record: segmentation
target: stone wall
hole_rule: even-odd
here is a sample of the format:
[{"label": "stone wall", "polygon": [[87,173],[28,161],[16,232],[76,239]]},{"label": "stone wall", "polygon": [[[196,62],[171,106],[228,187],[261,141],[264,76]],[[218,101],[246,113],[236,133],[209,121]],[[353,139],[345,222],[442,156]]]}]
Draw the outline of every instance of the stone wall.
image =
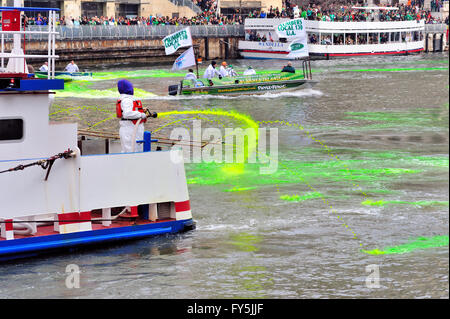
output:
[{"label": "stone wall", "polygon": [[[127,63],[133,63],[164,64],[171,65],[177,56],[182,53],[185,49],[179,49],[176,54],[167,56],[163,47],[161,39],[113,39],[109,40],[78,40],[56,41],[56,53],[59,57],[56,62],[58,70],[66,65],[69,61],[74,60],[81,69],[84,67],[88,68],[102,64]],[[237,50],[239,38],[194,38],[193,41],[197,56],[203,60],[222,59],[238,58],[238,50]],[[26,43],[26,53],[31,54],[46,54],[48,41],[31,41]],[[46,59],[35,59],[26,61],[35,67],[40,66]],[[8,41],[5,48],[6,53],[10,51],[12,43]]]}]

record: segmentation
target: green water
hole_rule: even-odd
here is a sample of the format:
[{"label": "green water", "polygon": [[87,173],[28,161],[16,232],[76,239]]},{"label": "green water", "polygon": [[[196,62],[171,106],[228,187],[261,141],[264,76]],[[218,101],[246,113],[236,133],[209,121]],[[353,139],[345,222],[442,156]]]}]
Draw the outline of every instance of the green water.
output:
[{"label": "green water", "polygon": [[[449,212],[448,173],[448,59],[445,54],[401,57],[382,57],[312,62],[313,78],[320,82],[312,89],[270,96],[216,97],[205,99],[181,99],[167,96],[167,86],[178,82],[185,72],[171,72],[169,67],[95,71],[92,79],[68,84],[63,94],[58,95],[50,111],[52,121],[76,121],[80,127],[117,132],[118,126],[114,113],[117,79],[128,78],[135,84],[137,95],[144,98],[144,105],[161,115],[145,124],[157,136],[168,137],[173,128],[183,127],[192,134],[193,120],[200,120],[203,128],[219,128],[223,133],[226,128],[278,129],[278,156],[275,160],[277,169],[270,174],[262,174],[260,169],[268,163],[249,163],[247,156],[244,163],[185,163],[192,212],[197,225],[196,231],[175,237],[126,245],[121,248],[79,256],[75,259],[55,259],[21,271],[22,275],[13,278],[3,277],[0,293],[7,297],[52,296],[64,293],[72,297],[117,297],[230,298],[448,298],[448,216]],[[50,278],[48,267],[59,267],[55,272],[63,272],[67,263],[78,263],[88,278],[85,286],[75,292],[68,292],[50,280],[38,280],[31,274],[38,273]],[[278,72],[286,61],[256,61],[230,61],[239,73],[251,64],[260,74]],[[365,287],[366,265],[379,265],[382,287],[376,290]],[[25,283],[32,283],[39,291],[20,289]],[[161,143],[164,152],[171,147]],[[268,157],[257,152],[257,159]],[[298,71],[302,64],[294,62]]]},{"label": "green water", "polygon": [[368,251],[364,251],[365,253],[373,255],[398,254],[410,253],[415,251],[429,248],[444,247],[449,246],[449,235],[446,236],[421,237],[419,237],[408,242],[397,246],[387,247],[383,248],[382,250],[376,249]]}]

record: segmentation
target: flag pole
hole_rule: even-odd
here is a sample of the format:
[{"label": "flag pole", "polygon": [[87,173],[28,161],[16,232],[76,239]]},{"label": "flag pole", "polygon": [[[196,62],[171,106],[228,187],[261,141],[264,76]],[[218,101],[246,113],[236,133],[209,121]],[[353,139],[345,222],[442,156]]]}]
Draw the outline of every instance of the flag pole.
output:
[{"label": "flag pole", "polygon": [[199,78],[198,62],[196,51],[196,49],[193,44],[192,48],[193,46],[194,55],[195,59],[196,67],[197,78]]}]

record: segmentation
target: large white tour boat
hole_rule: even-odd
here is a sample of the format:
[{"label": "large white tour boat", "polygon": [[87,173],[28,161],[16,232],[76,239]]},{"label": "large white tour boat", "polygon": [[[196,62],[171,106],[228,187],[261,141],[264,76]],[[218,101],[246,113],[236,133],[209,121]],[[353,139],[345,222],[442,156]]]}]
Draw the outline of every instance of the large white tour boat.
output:
[{"label": "large white tour boat", "polygon": [[[336,22],[304,20],[304,26],[308,35],[308,43],[309,55],[313,58],[327,58],[373,55],[401,55],[422,52],[424,48],[424,32],[425,24],[423,20],[418,21],[360,22]],[[289,19],[256,19],[245,19],[245,40],[239,41],[239,51],[242,58],[257,59],[288,59],[289,42],[282,38],[278,37],[275,28],[281,23],[289,21]]]}]

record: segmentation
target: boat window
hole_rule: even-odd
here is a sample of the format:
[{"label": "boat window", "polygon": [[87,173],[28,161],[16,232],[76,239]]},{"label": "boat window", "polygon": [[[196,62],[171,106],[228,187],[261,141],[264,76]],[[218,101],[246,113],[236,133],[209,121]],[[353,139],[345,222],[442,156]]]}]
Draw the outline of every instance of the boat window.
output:
[{"label": "boat window", "polygon": [[19,140],[23,139],[23,120],[21,119],[0,119],[0,141]]},{"label": "boat window", "polygon": [[380,42],[381,44],[385,44],[385,43],[389,42],[389,33],[385,32],[381,33],[380,34]]},{"label": "boat window", "polygon": [[346,37],[345,43],[348,45],[352,45],[356,44],[356,34],[354,33],[348,33],[347,32]]},{"label": "boat window", "polygon": [[344,35],[342,34],[337,33],[333,34],[333,44],[336,45],[343,45],[344,43]]},{"label": "boat window", "polygon": [[369,44],[378,44],[378,33],[369,33]]},{"label": "boat window", "polygon": [[401,32],[401,41],[404,42],[406,41],[406,32]]},{"label": "boat window", "polygon": [[329,33],[322,33],[320,37],[320,43],[323,45],[331,45],[332,43],[332,35]]},{"label": "boat window", "polygon": [[319,42],[319,33],[314,32],[310,32],[310,34],[308,31],[308,43],[313,44],[318,44]]},{"label": "boat window", "polygon": [[367,34],[365,33],[363,34],[358,34],[357,44],[367,44]]},{"label": "boat window", "polygon": [[395,32],[391,33],[391,41],[394,42],[400,42],[400,32]]},{"label": "boat window", "polygon": [[406,32],[406,40],[407,42],[411,42],[412,40],[412,32]]}]

